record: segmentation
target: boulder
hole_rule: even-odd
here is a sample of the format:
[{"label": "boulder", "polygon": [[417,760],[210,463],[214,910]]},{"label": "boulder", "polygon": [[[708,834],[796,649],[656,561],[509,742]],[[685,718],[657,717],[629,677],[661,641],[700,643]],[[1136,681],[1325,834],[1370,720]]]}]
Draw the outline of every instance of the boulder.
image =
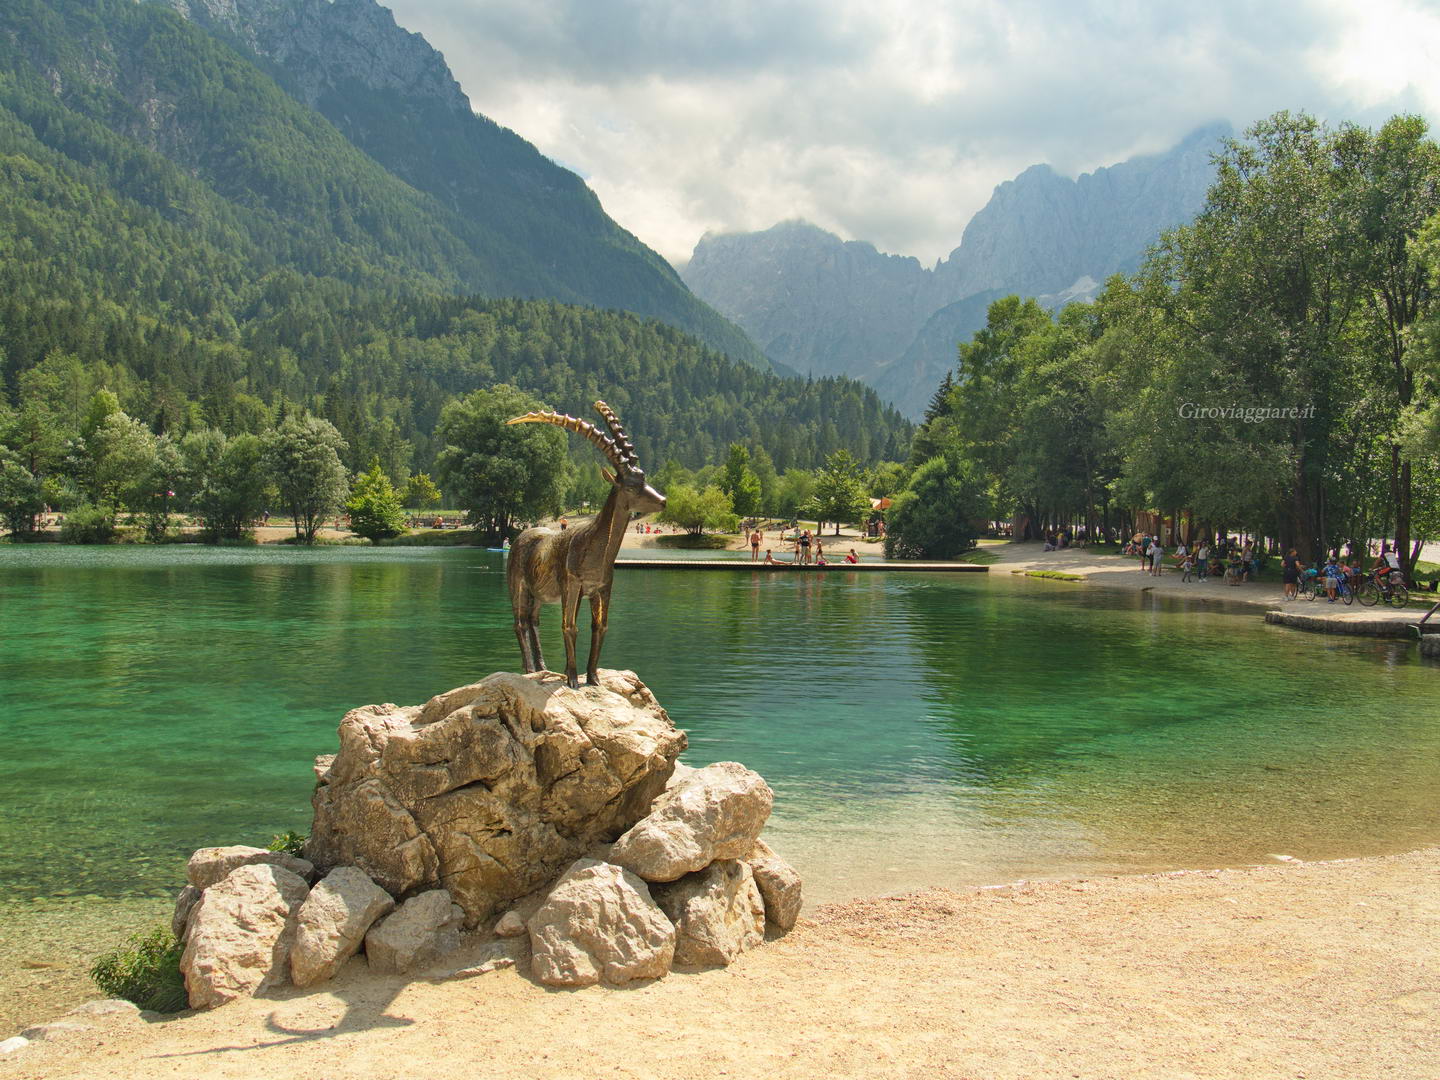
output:
[{"label": "boulder", "polygon": [[525,921],[517,910],[512,909],[501,916],[494,928],[494,933],[499,937],[506,938],[517,937],[527,932]]},{"label": "boulder", "polygon": [[70,1021],[56,1020],[29,1027],[20,1032],[20,1037],[30,1042],[37,1042],[64,1038],[69,1036],[94,1030],[92,1025]]},{"label": "boulder", "polygon": [[759,775],[736,762],[722,762],[692,771],[656,799],[649,813],[615,841],[610,859],[650,882],[669,882],[705,867],[717,860],[741,859],[750,853],[770,813],[774,794]]},{"label": "boulder", "polygon": [[139,1020],[141,1013],[139,1007],[128,1000],[115,998],[93,999],[68,1010],[64,1015],[68,1017],[80,1017],[109,1020]]},{"label": "boulder", "polygon": [[452,901],[451,894],[442,888],[423,893],[408,900],[393,913],[374,925],[365,936],[365,948],[370,968],[381,973],[402,973],[432,966],[459,947],[463,910]]},{"label": "boulder", "polygon": [[191,1008],[207,1008],[287,982],[290,950],[294,937],[299,910],[310,890],[302,878],[282,867],[265,862],[239,866],[222,880],[208,887],[191,912],[181,962]]},{"label": "boulder", "polygon": [[725,859],[671,883],[655,886],[654,900],[674,925],[676,933],[674,964],[690,967],[726,966],[741,953],[762,943],[764,939],[765,907],[749,865],[741,860]]},{"label": "boulder", "polygon": [[744,859],[751,869],[763,900],[767,919],[783,932],[793,928],[802,908],[802,882],[798,873],[762,840],[757,840],[754,847]]},{"label": "boulder", "polygon": [[532,975],[547,985],[579,987],[602,982],[619,985],[636,979],[661,977],[669,971],[675,947],[675,928],[654,902],[644,881],[619,867],[589,859],[578,859],[553,887],[545,901],[527,923],[532,950]]},{"label": "boulder", "polygon": [[279,866],[311,883],[316,877],[315,868],[310,862],[287,853],[246,846],[201,848],[192,854],[187,865],[187,878],[190,885],[203,890],[218,882],[241,865],[266,864]]},{"label": "boulder", "polygon": [[30,1040],[26,1037],[17,1035],[6,1039],[0,1042],[0,1055],[10,1054],[23,1049],[30,1044]]},{"label": "boulder", "polygon": [[633,672],[600,671],[600,685],[569,690],[560,675],[501,673],[435,697],[423,707],[369,706],[347,713],[339,728],[340,748],[313,792],[315,815],[306,854],[322,868],[356,865],[393,896],[444,886],[465,911],[465,925],[472,927],[549,882],[593,844],[612,840],[644,816],[665,785],[687,740]]},{"label": "boulder", "polygon": [[339,866],[313,888],[298,912],[296,937],[290,956],[291,977],[296,986],[304,987],[333,977],[344,963],[359,950],[369,929],[376,920],[394,909],[394,898],[377,886],[359,868]]},{"label": "boulder", "polygon": [[189,919],[195,905],[199,901],[203,890],[193,885],[187,885],[178,894],[172,918],[171,929],[177,941],[183,942]]}]

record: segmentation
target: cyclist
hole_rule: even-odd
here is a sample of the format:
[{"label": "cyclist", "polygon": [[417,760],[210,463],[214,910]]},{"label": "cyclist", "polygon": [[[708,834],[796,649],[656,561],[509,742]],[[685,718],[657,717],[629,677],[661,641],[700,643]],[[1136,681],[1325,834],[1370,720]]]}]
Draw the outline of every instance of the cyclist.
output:
[{"label": "cyclist", "polygon": [[1345,569],[1338,564],[1336,557],[1332,555],[1328,560],[1324,570],[1326,592],[1330,602],[1335,602],[1337,595],[1337,590],[1344,580],[1345,576]]},{"label": "cyclist", "polygon": [[1381,551],[1370,569],[1372,576],[1380,590],[1381,597],[1388,597],[1391,580],[1399,580],[1399,560],[1397,554],[1390,549],[1389,543],[1385,541],[1382,545]]}]

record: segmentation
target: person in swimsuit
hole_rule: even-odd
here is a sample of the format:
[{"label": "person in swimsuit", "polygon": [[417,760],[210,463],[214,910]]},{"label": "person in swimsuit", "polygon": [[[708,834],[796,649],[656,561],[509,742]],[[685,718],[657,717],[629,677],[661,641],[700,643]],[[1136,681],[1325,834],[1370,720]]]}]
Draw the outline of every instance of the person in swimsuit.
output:
[{"label": "person in swimsuit", "polygon": [[763,535],[757,527],[750,535],[750,543],[752,551],[752,561],[756,561],[759,556],[759,549],[763,539]]}]

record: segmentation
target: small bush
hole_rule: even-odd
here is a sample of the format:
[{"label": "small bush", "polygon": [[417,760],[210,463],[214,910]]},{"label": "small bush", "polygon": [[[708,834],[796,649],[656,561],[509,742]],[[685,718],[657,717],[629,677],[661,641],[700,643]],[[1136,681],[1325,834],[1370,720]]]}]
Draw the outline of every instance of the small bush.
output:
[{"label": "small bush", "polygon": [[158,1012],[177,1012],[187,1007],[188,1000],[180,965],[182,947],[168,927],[159,926],[149,932],[132,935],[124,945],[97,958],[90,969],[91,978],[103,994],[131,1001],[141,1008]]},{"label": "small bush", "polygon": [[274,835],[267,846],[269,851],[278,852],[284,852],[298,857],[302,855],[303,848],[308,839],[308,835],[289,830],[283,833]]},{"label": "small bush", "polygon": [[119,539],[119,532],[110,513],[101,507],[90,505],[83,505],[75,508],[66,515],[60,531],[61,541],[65,543],[84,544],[103,544],[115,542]]},{"label": "small bush", "polygon": [[685,533],[663,534],[655,538],[656,547],[696,550],[723,550],[728,548],[731,538],[724,535],[704,533],[697,534]]},{"label": "small bush", "polygon": [[457,529],[455,530],[426,530],[410,532],[400,536],[378,541],[378,546],[463,546],[480,544],[483,538],[480,530],[470,529]]}]

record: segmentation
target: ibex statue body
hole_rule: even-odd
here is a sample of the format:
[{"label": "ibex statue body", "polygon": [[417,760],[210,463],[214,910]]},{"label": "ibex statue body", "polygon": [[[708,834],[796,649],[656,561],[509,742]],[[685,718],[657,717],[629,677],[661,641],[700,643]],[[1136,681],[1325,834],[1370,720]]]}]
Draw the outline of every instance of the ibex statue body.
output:
[{"label": "ibex statue body", "polygon": [[524,672],[545,670],[538,631],[542,603],[561,604],[568,687],[578,688],[576,649],[578,613],[582,597],[590,597],[592,633],[587,672],[588,684],[598,685],[598,661],[607,626],[615,560],[632,512],[651,512],[665,507],[665,497],[647,484],[631,443],[613,411],[601,400],[594,405],[610,430],[610,437],[585,420],[550,412],[527,413],[507,423],[548,423],[583,435],[598,447],[615,468],[611,491],[601,511],[593,520],[569,529],[533,528],[521,533],[511,545],[507,577]]}]

